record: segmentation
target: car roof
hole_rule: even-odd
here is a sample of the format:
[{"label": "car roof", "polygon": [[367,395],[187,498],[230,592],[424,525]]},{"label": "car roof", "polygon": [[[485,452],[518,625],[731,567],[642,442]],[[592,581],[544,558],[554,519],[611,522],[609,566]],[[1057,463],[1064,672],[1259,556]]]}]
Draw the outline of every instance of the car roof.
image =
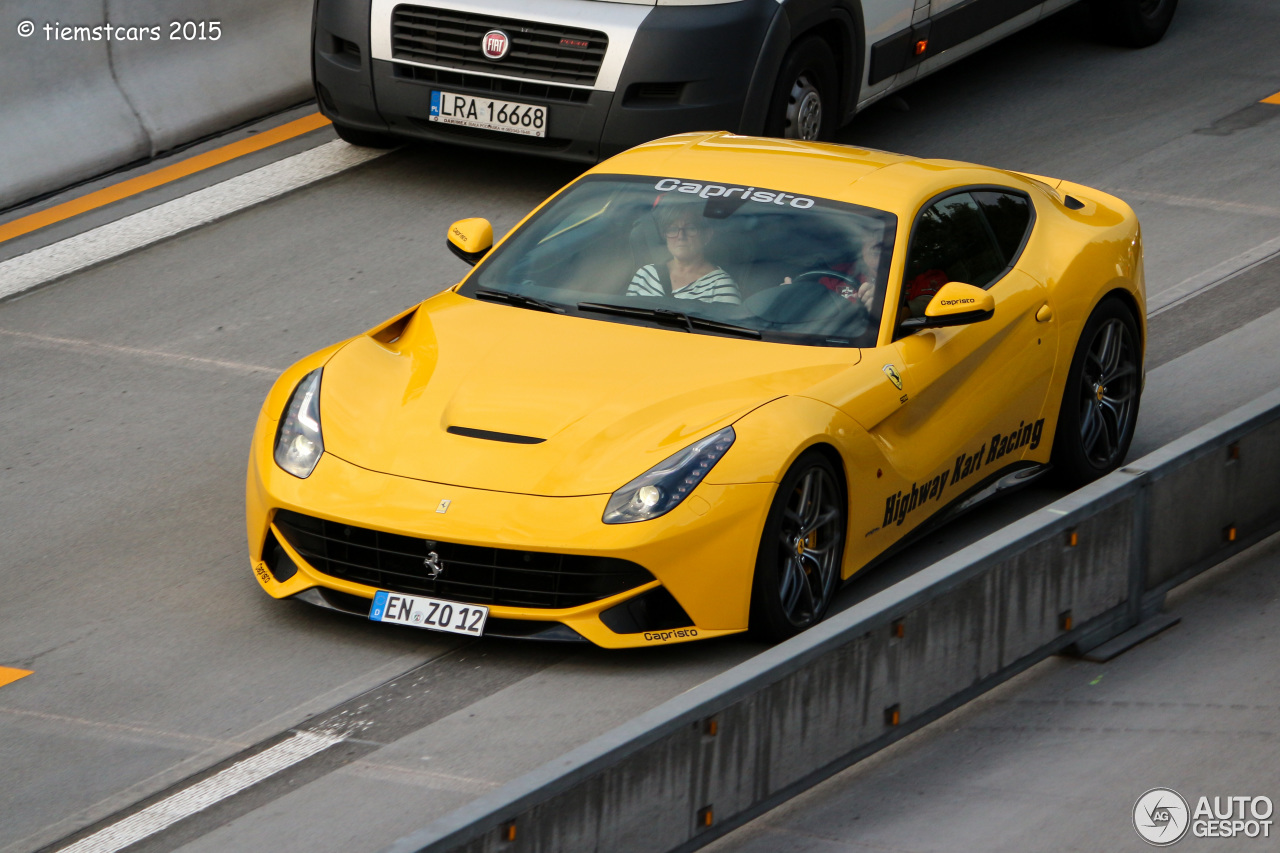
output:
[{"label": "car roof", "polygon": [[631,174],[748,186],[850,202],[910,216],[922,201],[952,187],[992,184],[1028,189],[1031,181],[1009,172],[957,161],[919,159],[878,150],[837,144],[747,136],[719,132],[684,134],[667,137],[632,148],[592,168],[591,173]]}]

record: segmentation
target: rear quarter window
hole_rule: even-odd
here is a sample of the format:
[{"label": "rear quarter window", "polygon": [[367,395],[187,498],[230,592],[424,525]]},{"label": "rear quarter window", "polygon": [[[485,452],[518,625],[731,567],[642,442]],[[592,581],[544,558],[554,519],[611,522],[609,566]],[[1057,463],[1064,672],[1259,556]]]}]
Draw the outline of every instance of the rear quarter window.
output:
[{"label": "rear quarter window", "polygon": [[1007,264],[1016,258],[1029,232],[1032,219],[1029,201],[1025,197],[1011,193],[991,191],[974,191],[972,196],[982,209]]}]

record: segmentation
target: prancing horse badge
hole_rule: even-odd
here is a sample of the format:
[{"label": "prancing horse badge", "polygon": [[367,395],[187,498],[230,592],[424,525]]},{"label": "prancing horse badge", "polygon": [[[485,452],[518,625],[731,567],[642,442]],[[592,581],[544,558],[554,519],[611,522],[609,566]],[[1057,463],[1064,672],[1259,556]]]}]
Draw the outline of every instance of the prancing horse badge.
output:
[{"label": "prancing horse badge", "polygon": [[428,579],[435,580],[444,570],[444,565],[435,551],[431,551],[424,560],[424,567],[428,573]]},{"label": "prancing horse badge", "polygon": [[892,364],[885,364],[881,369],[898,390],[902,390],[903,386],[902,379]]}]

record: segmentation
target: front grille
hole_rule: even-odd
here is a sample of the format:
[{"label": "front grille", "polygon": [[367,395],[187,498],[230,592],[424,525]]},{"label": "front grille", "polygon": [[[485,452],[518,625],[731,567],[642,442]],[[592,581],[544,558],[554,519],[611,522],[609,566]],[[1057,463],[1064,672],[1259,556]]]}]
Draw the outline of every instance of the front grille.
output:
[{"label": "front grille", "polygon": [[[392,53],[394,58],[433,65],[569,84],[594,85],[607,47],[607,37],[603,32],[433,8],[401,5],[395,8],[392,15]],[[502,29],[511,39],[510,52],[500,61],[489,61],[481,52],[481,38],[491,29]]]},{"label": "front grille", "polygon": [[[274,526],[285,539],[311,566],[327,575],[389,591],[432,596],[462,602],[504,606],[561,609],[591,603],[654,581],[653,575],[636,563],[614,558],[567,555],[455,544],[377,531],[281,510],[275,515]],[[430,580],[424,561],[434,551],[445,568],[436,580]]]}]

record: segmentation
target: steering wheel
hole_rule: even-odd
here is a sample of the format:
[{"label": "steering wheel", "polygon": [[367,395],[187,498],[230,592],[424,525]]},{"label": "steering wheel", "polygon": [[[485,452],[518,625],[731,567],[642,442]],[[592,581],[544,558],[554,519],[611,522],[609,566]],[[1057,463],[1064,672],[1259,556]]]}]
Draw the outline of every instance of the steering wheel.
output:
[{"label": "steering wheel", "polygon": [[831,277],[836,278],[857,289],[859,285],[855,278],[845,273],[843,273],[827,268],[817,268],[800,274],[792,279],[792,284],[811,278]]}]

